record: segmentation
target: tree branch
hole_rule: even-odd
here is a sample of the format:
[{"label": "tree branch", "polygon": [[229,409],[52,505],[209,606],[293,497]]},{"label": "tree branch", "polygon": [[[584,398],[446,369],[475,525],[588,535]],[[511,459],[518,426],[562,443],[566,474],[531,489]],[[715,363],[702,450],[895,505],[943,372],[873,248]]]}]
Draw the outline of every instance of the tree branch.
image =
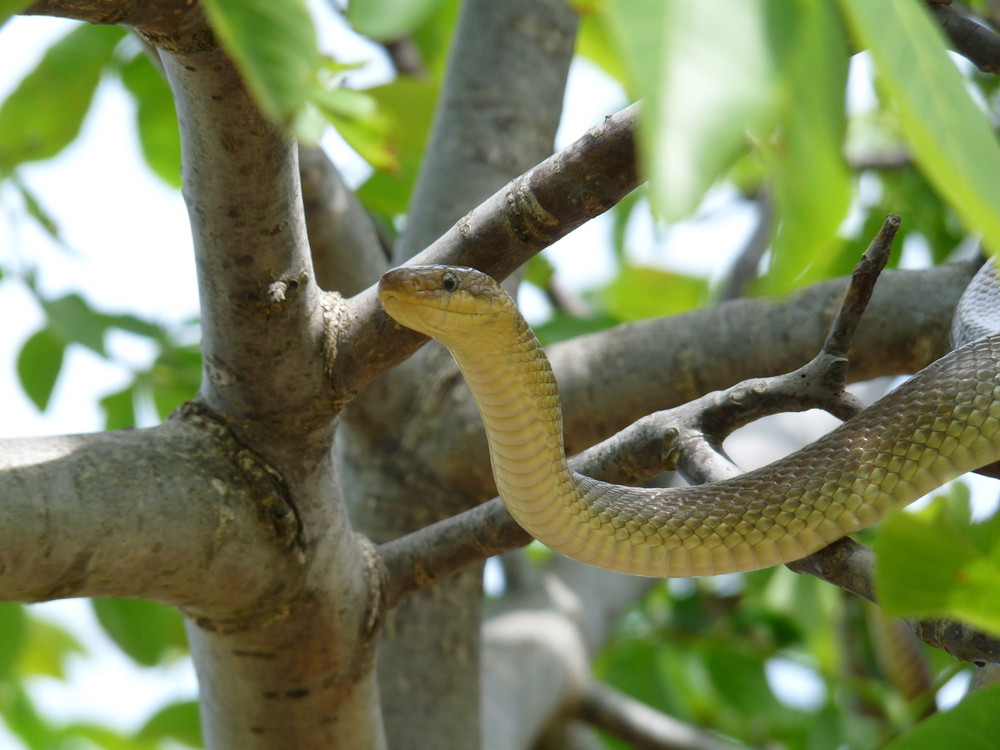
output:
[{"label": "tree branch", "polygon": [[233,442],[222,427],[184,416],[149,430],[128,430],[99,434],[0,441],[0,599],[32,602],[80,596],[135,596],[184,607],[196,618],[208,606],[233,628],[245,627],[263,618],[290,575],[295,575],[295,517],[277,490],[269,496],[248,469],[261,463]]},{"label": "tree branch", "polygon": [[968,59],[980,70],[985,73],[1000,73],[1000,36],[993,30],[963,15],[948,5],[930,2],[928,5],[931,12],[938,20],[943,30],[955,46],[957,52]]},{"label": "tree branch", "polygon": [[[412,263],[465,265],[478,268],[502,280],[529,258],[584,223],[609,209],[638,185],[635,146],[635,129],[639,106],[633,105],[590,130],[585,136],[516,179],[474,209],[433,244],[412,259]],[[374,285],[348,301],[349,324],[340,336],[345,355],[339,358],[332,374],[335,391],[348,394],[410,355],[428,339],[395,323],[382,311]],[[356,345],[362,341],[380,341],[378,349]]]},{"label": "tree branch", "polygon": [[637,750],[733,750],[737,747],[743,747],[733,741],[725,742],[717,736],[703,731],[660,712],[606,685],[592,681],[580,695],[577,710],[580,718],[628,743]]},{"label": "tree branch", "polygon": [[331,409],[317,409],[327,391],[322,360],[315,355],[324,349],[326,326],[320,292],[313,275],[301,203],[296,146],[261,114],[236,69],[222,49],[213,47],[193,52],[161,54],[175,99],[181,131],[184,194],[190,217],[200,290],[204,371],[201,396],[216,411],[232,419],[237,431],[255,430],[266,444],[281,436],[297,442],[296,451],[310,450],[316,460],[328,450]]},{"label": "tree branch", "polygon": [[388,267],[387,254],[375,224],[353,192],[343,181],[335,166],[321,148],[299,145],[299,168],[302,184],[303,204],[310,248],[317,282],[323,289],[336,291],[346,296],[354,295],[376,282]]}]

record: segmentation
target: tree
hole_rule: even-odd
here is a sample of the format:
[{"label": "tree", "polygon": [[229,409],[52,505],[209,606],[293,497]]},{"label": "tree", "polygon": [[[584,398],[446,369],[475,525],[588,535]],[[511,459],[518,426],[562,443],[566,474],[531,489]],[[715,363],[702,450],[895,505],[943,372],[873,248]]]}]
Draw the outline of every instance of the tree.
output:
[{"label": "tree", "polygon": [[[116,26],[83,26],[58,43],[0,108],[0,172],[31,217],[46,222],[44,205],[17,176],[22,163],[51,157],[72,141],[100,76],[115,70],[137,101],[149,166],[170,181],[178,163],[166,82],[174,105],[201,299],[199,351],[147,321],[99,312],[81,297],[43,300],[49,324],[18,353],[25,389],[44,408],[69,340],[100,350],[103,333],[117,327],[151,338],[162,352],[155,368],[104,401],[109,429],[101,434],[6,440],[0,449],[0,595],[12,603],[81,596],[127,598],[97,604],[110,630],[139,657],[155,662],[170,638],[149,628],[173,617],[153,601],[179,610],[198,674],[203,742],[211,748],[469,748],[598,747],[593,725],[636,747],[761,746],[871,746],[902,733],[897,747],[934,747],[936,732],[995,732],[997,692],[986,689],[915,729],[956,660],[914,645],[911,630],[842,595],[830,582],[871,596],[874,579],[890,614],[964,618],[974,628],[928,620],[915,629],[965,661],[995,662],[997,560],[992,521],[970,523],[960,492],[922,516],[902,515],[879,534],[879,572],[864,549],[846,542],[795,565],[802,577],[783,569],[679,585],[613,575],[523,548],[529,541],[496,501],[479,417],[447,353],[386,318],[372,287],[386,269],[407,260],[468,265],[545,291],[555,312],[541,330],[561,384],[569,453],[606,441],[580,458],[586,469],[618,481],[642,481],[666,469],[663,426],[617,433],[639,418],[743,381],[795,370],[820,350],[861,248],[886,249],[893,222],[877,234],[887,212],[903,215],[897,241],[923,242],[937,263],[972,238],[997,247],[1000,152],[982,110],[993,106],[993,78],[952,66],[933,18],[960,52],[986,72],[998,70],[992,3],[975,4],[984,26],[939,3],[802,2],[566,3],[562,1],[352,2],[347,16],[357,31],[385,44],[398,77],[366,92],[337,86],[348,65],[319,55],[311,15],[299,0],[40,1],[0,8]],[[884,275],[852,345],[850,380],[913,372],[946,350],[951,313],[974,268],[961,263]],[[664,223],[690,215],[719,183],[760,222],[721,292],[699,278],[641,267],[624,250],[646,206]],[[189,707],[168,708],[131,739],[94,727],[53,728],[36,717],[18,680],[30,642],[23,608],[4,609],[7,626],[5,720],[27,742],[47,747],[85,737],[101,747],[154,746],[169,738],[193,742]],[[580,315],[538,252],[613,206],[618,269]],[[551,157],[568,67],[575,53],[592,59],[643,102],[615,114]],[[311,145],[323,116],[377,169],[356,193],[347,189],[326,154]],[[800,660],[827,689],[809,709],[776,699],[765,674],[782,654]],[[846,119],[848,50],[866,48],[878,72],[879,106]],[[505,552],[503,594],[484,602],[482,561]],[[129,429],[137,400],[147,393],[165,418],[155,428]],[[735,423],[763,410],[737,386]],[[677,462],[709,479],[715,466],[685,454]],[[932,560],[917,586],[905,563]],[[137,55],[123,28],[145,48]]]}]

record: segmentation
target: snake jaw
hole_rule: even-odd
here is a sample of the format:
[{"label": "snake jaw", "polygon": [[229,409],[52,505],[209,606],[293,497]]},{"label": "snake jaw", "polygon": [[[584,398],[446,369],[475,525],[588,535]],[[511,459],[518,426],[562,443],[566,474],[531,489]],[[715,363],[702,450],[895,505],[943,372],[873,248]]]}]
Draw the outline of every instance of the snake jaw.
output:
[{"label": "snake jaw", "polygon": [[379,298],[388,315],[401,324],[450,344],[471,328],[481,333],[493,322],[504,319],[499,313],[506,306],[514,306],[513,302],[494,279],[479,271],[471,268],[450,266],[425,266],[413,265],[391,269],[381,279],[378,288]]}]

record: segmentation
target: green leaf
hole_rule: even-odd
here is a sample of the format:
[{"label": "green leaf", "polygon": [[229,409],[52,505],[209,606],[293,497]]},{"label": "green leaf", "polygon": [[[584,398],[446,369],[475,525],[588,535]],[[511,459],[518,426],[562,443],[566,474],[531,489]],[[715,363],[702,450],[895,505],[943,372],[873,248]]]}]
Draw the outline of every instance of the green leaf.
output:
[{"label": "green leaf", "polygon": [[203,0],[202,4],[216,33],[236,62],[265,114],[280,125],[289,125],[308,97],[314,85],[320,58],[313,21],[304,0]]},{"label": "green leaf", "polygon": [[121,68],[122,81],[135,100],[137,108],[136,119],[140,143],[145,160],[153,172],[170,186],[179,188],[181,184],[181,153],[179,127],[173,98],[168,85],[161,74],[156,70],[147,55],[140,53]]},{"label": "green leaf", "polygon": [[123,390],[107,395],[100,400],[100,405],[105,415],[105,429],[112,430],[134,427],[136,423],[135,405],[135,388],[130,385]]},{"label": "green leaf", "polygon": [[966,697],[957,706],[948,711],[935,714],[898,739],[884,746],[882,750],[932,750],[954,748],[965,750],[991,750],[996,747],[997,737],[1000,733],[1000,684],[978,690]]},{"label": "green leaf", "polygon": [[43,328],[29,337],[22,347],[17,360],[17,371],[22,386],[26,394],[40,411],[44,411],[52,394],[62,366],[65,350],[65,341],[48,328]]},{"label": "green leaf", "polygon": [[880,525],[876,542],[876,585],[883,610],[890,615],[924,617],[952,617],[1000,635],[1000,516],[978,523],[971,521],[967,489],[956,484],[951,497],[937,497],[926,510],[915,513],[895,513]]},{"label": "green leaf", "polygon": [[6,690],[0,691],[0,705],[4,723],[13,732],[30,748],[45,748],[60,747],[57,743],[57,732],[36,709],[22,684],[12,683]]},{"label": "green leaf", "polygon": [[351,0],[347,9],[347,20],[358,33],[378,41],[388,41],[401,37],[421,26],[438,10],[443,0]]},{"label": "green leaf", "polygon": [[112,58],[113,50],[125,32],[118,27],[84,25],[76,29],[51,46],[33,71],[26,76],[0,107],[0,172],[8,172],[23,162],[50,158],[71,143],[78,134],[105,66]]},{"label": "green leaf", "polygon": [[598,12],[594,8],[584,7],[576,9],[580,16],[580,22],[576,45],[576,53],[590,60],[612,77],[624,85],[628,79],[625,68],[606,15]]},{"label": "green leaf", "polygon": [[314,92],[311,101],[354,150],[376,169],[386,171],[395,171],[398,167],[398,155],[388,139],[389,122],[379,113],[376,101],[369,93],[343,88],[336,88],[331,90]]},{"label": "green leaf", "polygon": [[747,131],[767,131],[779,101],[779,57],[784,41],[770,23],[784,15],[767,0],[745,0],[736,4],[725,0],[674,0],[666,4],[659,0],[612,0],[609,4],[610,16],[633,81],[632,91],[648,100],[640,139],[645,152],[654,210],[669,221],[685,216],[697,206],[706,190],[723,174],[746,145]]},{"label": "green leaf", "polygon": [[919,3],[908,0],[840,0],[859,43],[870,48],[883,88],[898,112],[900,127],[920,167],[970,229],[982,233],[986,245],[994,252],[1000,250],[1000,148],[989,120],[970,97],[964,79],[948,56],[944,39]]},{"label": "green leaf", "polygon": [[825,277],[828,269],[837,259],[838,231],[846,216],[851,200],[851,177],[842,153],[846,127],[845,100],[848,67],[847,46],[831,0],[815,0],[805,3],[787,3],[782,14],[788,25],[782,36],[790,40],[782,57],[782,127],[776,135],[762,142],[761,147],[771,172],[780,223],[772,249],[768,293],[779,293]]},{"label": "green leaf", "polygon": [[0,27],[12,16],[19,13],[30,4],[31,0],[0,0]]},{"label": "green leaf", "polygon": [[19,662],[26,643],[27,627],[27,619],[23,605],[11,602],[2,602],[0,606],[0,681],[8,679],[16,666]]},{"label": "green leaf", "polygon": [[166,348],[154,364],[145,383],[151,390],[157,414],[162,418],[171,413],[184,402],[193,398],[197,392],[201,379],[201,352],[197,346],[189,347]]},{"label": "green leaf", "polygon": [[706,301],[708,294],[708,284],[706,279],[653,268],[625,265],[614,280],[599,293],[606,312],[620,321],[631,321],[673,314],[693,309]]},{"label": "green leaf", "polygon": [[99,622],[108,634],[122,650],[139,663],[148,666],[159,664],[167,655],[187,647],[181,616],[172,608],[149,601],[130,599],[93,599],[92,605]]},{"label": "green leaf", "polygon": [[12,182],[21,196],[27,214],[36,221],[43,231],[56,241],[57,245],[64,248],[65,244],[62,239],[57,222],[43,205],[41,201],[36,195],[22,180],[15,176]]},{"label": "green leaf", "polygon": [[44,619],[31,618],[19,666],[21,673],[27,675],[44,675],[59,678],[66,676],[63,666],[66,656],[73,653],[86,653],[84,647],[73,635],[61,627]]},{"label": "green leaf", "polygon": [[164,740],[176,740],[195,747],[200,746],[202,741],[198,703],[194,701],[183,701],[166,706],[149,719],[137,735],[136,739],[148,742],[160,742]]},{"label": "green leaf", "polygon": [[90,349],[101,356],[105,356],[104,337],[108,326],[107,317],[93,310],[83,298],[75,293],[53,300],[39,300],[48,318],[49,328],[54,336],[58,336],[65,344],[78,343]]}]

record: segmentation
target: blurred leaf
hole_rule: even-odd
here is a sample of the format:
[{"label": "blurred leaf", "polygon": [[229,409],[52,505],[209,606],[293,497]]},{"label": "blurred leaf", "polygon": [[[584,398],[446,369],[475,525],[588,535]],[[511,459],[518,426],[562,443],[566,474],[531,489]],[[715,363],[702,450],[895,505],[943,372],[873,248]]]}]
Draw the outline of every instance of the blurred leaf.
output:
[{"label": "blurred leaf", "polygon": [[621,323],[621,319],[600,313],[585,317],[568,314],[558,309],[549,320],[542,324],[534,327],[537,336],[542,344],[546,346],[557,342],[571,339],[586,334],[610,328]]},{"label": "blurred leaf", "polygon": [[62,367],[65,350],[65,342],[49,328],[43,328],[29,337],[22,347],[17,360],[17,371],[22,386],[26,394],[40,411],[45,411]]},{"label": "blurred leaf", "polygon": [[154,602],[134,599],[93,599],[92,606],[102,627],[123,651],[140,664],[150,666],[158,664],[171,653],[186,648],[186,639],[181,617],[174,609]]},{"label": "blurred leaf", "polygon": [[782,58],[783,125],[774,137],[762,143],[762,150],[770,167],[780,221],[772,248],[768,291],[778,293],[824,278],[830,265],[837,258],[838,231],[846,216],[851,200],[851,177],[842,153],[845,134],[845,95],[848,65],[847,45],[831,0],[787,3],[781,16],[787,26],[781,36],[790,40]]},{"label": "blurred leaf", "polygon": [[387,120],[391,138],[401,152],[423,156],[430,135],[431,127],[440,91],[440,81],[433,78],[416,79],[408,78],[400,78],[390,83],[370,89],[365,93],[372,97],[377,104],[378,110]]},{"label": "blurred leaf", "polygon": [[9,171],[23,162],[49,158],[58,153],[76,138],[106,64],[112,59],[113,50],[126,31],[118,27],[82,25],[49,47],[42,59],[0,106],[0,173]]},{"label": "blurred leaf", "polygon": [[1000,250],[1000,152],[993,127],[968,93],[966,82],[949,57],[941,32],[927,16],[926,10],[910,0],[888,0],[873,3],[866,0],[840,0],[859,43],[869,47],[883,86],[898,111],[900,126],[918,163],[929,179],[971,229],[982,233],[986,244],[994,251]]},{"label": "blurred leaf", "polygon": [[46,210],[38,196],[21,180],[15,177],[12,181],[20,194],[27,214],[36,221],[43,231],[51,237],[59,247],[65,248],[65,244],[62,240],[57,222],[51,214]]},{"label": "blurred leaf", "polygon": [[785,39],[771,25],[772,19],[781,19],[785,14],[774,11],[770,0],[747,0],[738,4],[721,0],[675,0],[667,4],[658,0],[613,0],[609,3],[610,17],[634,84],[632,91],[648,100],[640,139],[645,151],[654,211],[669,221],[685,216],[696,207],[707,189],[724,173],[745,146],[747,131],[764,132],[773,120],[779,100],[779,54]]},{"label": "blurred leaf", "polygon": [[544,292],[549,286],[556,273],[554,265],[542,254],[537,254],[529,259],[528,263],[524,266],[524,273],[523,280],[534,285]]},{"label": "blurred leaf", "polygon": [[706,301],[708,294],[708,284],[706,279],[653,268],[627,265],[620,270],[618,276],[599,293],[606,312],[620,321],[631,321],[669,315],[693,309]]},{"label": "blurred leaf", "polygon": [[193,398],[197,392],[201,381],[201,350],[196,346],[166,348],[154,364],[144,383],[151,389],[154,405],[158,415],[163,419],[183,403]]},{"label": "blurred leaf", "polygon": [[462,4],[462,0],[443,0],[435,13],[428,17],[425,23],[415,28],[411,33],[409,39],[416,45],[420,59],[424,67],[425,77],[431,79],[439,86],[447,65],[452,40],[457,23],[458,15]]},{"label": "blurred leaf", "polygon": [[432,17],[442,3],[442,0],[351,0],[347,8],[347,20],[358,33],[378,41],[390,41],[401,37],[419,27]]},{"label": "blurred leaf", "polygon": [[[629,99],[633,100],[652,94],[658,88],[664,53],[663,42],[667,4],[659,0],[609,0],[605,8],[607,30],[615,43],[622,67],[627,74],[623,80]],[[649,117],[649,108],[645,114]]]},{"label": "blurred leaf", "polygon": [[580,14],[580,22],[576,45],[576,54],[587,58],[613,78],[624,85],[628,79],[625,68],[606,15],[598,12],[594,9],[577,9]]},{"label": "blurred leaf", "polygon": [[22,684],[13,683],[0,693],[0,713],[6,726],[30,748],[50,748],[57,747],[57,732],[36,709]]},{"label": "blurred leaf", "polygon": [[26,643],[27,627],[27,618],[22,604],[11,602],[1,602],[0,607],[0,681],[8,679],[20,659]]},{"label": "blurred leaf", "polygon": [[136,423],[136,416],[134,406],[135,400],[134,386],[130,385],[123,390],[104,396],[99,402],[105,416],[105,430],[113,430],[134,427]]},{"label": "blurred leaf", "polygon": [[391,226],[397,218],[405,214],[420,166],[422,160],[420,156],[404,154],[399,161],[395,173],[377,171],[357,190],[357,195],[367,209]]},{"label": "blurred leaf", "polygon": [[378,112],[376,100],[369,93],[343,88],[314,92],[311,101],[351,147],[374,168],[384,171],[395,171],[398,167],[398,155],[388,138],[389,124],[385,117]]},{"label": "blurred leaf", "polygon": [[991,750],[996,747],[997,737],[1000,733],[1000,711],[996,710],[1000,702],[1000,685],[994,685],[979,690],[966,696],[958,705],[947,711],[935,714],[898,739],[884,746],[882,750],[951,750],[958,747],[964,750]]},{"label": "blurred leaf", "polygon": [[20,671],[26,675],[43,675],[58,678],[65,677],[64,663],[67,656],[74,653],[81,654],[87,652],[74,635],[58,625],[37,617],[32,617],[27,632],[26,642],[19,665]]},{"label": "blurred leaf", "polygon": [[118,315],[102,314],[108,327],[115,328],[157,341],[164,341],[167,335],[161,325],[126,314]]},{"label": "blurred leaf", "polygon": [[181,187],[181,152],[179,128],[173,97],[164,78],[155,68],[146,54],[140,53],[121,68],[122,82],[136,101],[136,119],[140,143],[145,160],[153,172],[170,186],[177,188]]},{"label": "blurred leaf", "polygon": [[65,344],[78,343],[90,349],[101,356],[105,356],[104,336],[108,326],[107,317],[94,311],[82,297],[76,294],[72,294],[53,300],[39,300],[48,318],[48,324],[52,334],[60,338]]},{"label": "blurred leaf", "polygon": [[0,0],[0,26],[12,16],[19,13],[30,4],[31,0]]},{"label": "blurred leaf", "polygon": [[149,719],[137,735],[137,739],[149,742],[160,742],[164,740],[176,740],[195,747],[200,747],[202,742],[199,711],[197,701],[185,701],[166,706]]},{"label": "blurred leaf", "polygon": [[938,497],[924,510],[914,513],[901,512],[890,515],[880,526],[876,542],[876,586],[883,609],[887,615],[926,617],[951,617],[962,620],[1000,636],[1000,515],[979,523],[972,522],[967,487],[952,484],[951,497]]},{"label": "blurred leaf", "polygon": [[282,125],[288,125],[305,102],[313,87],[320,60],[313,20],[304,0],[203,0],[203,5],[214,30],[239,67],[262,109],[269,118]]}]

